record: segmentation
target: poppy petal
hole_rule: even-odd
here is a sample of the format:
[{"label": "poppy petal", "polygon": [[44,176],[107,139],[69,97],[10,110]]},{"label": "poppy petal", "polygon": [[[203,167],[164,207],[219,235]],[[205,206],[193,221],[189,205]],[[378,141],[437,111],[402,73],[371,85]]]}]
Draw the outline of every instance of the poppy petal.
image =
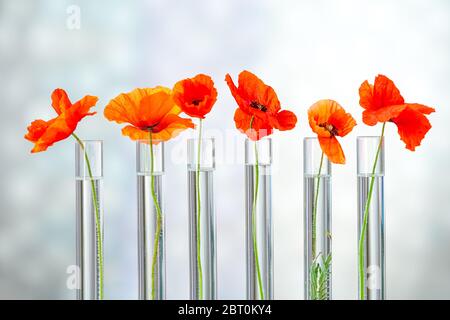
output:
[{"label": "poppy petal", "polygon": [[115,98],[111,100],[105,108],[104,115],[108,120],[117,122],[118,123],[129,123],[133,125],[139,126],[140,114],[140,106],[141,100],[145,97],[158,92],[163,91],[170,94],[171,93],[170,89],[163,87],[156,87],[154,88],[138,88],[128,93],[123,93],[119,95]]},{"label": "poppy petal", "polygon": [[275,120],[274,127],[277,129],[281,131],[290,130],[294,128],[297,122],[297,118],[295,114],[292,112],[287,110],[283,110],[279,112],[278,112],[275,117],[276,121]]},{"label": "poppy petal", "polygon": [[238,129],[243,132],[247,131],[250,127],[250,124],[252,119],[252,115],[249,114],[244,112],[242,109],[238,108],[237,108],[234,115],[234,119],[237,130]]},{"label": "poppy petal", "polygon": [[199,74],[192,78],[185,79],[176,83],[173,89],[173,96],[175,103],[181,107],[182,111],[190,116],[203,119],[207,113],[209,113],[217,99],[217,90],[215,89],[213,80],[208,76],[203,74]]},{"label": "poppy petal", "polygon": [[320,137],[319,135],[318,139],[322,150],[331,162],[337,164],[345,164],[345,156],[341,146],[336,137],[333,136],[329,137]]},{"label": "poppy petal", "polygon": [[225,80],[234,98],[238,93],[238,90],[231,77],[230,74],[227,73],[225,77]]},{"label": "poppy petal", "polygon": [[66,93],[63,89],[55,89],[52,94],[52,106],[58,114],[57,117],[49,121],[39,120],[33,121],[31,125],[28,128],[28,132],[25,136],[25,139],[35,143],[32,153],[44,151],[55,143],[69,137],[74,131],[79,123],[84,117],[95,114],[95,112],[89,112],[92,107],[97,103],[98,97],[87,95],[72,105]]},{"label": "poppy petal", "polygon": [[171,94],[161,91],[152,94],[143,98],[140,103],[139,109],[137,113],[139,114],[138,127],[151,127],[156,125],[168,114],[178,114],[181,110],[174,102],[172,98]]},{"label": "poppy petal", "polygon": [[356,122],[354,118],[352,117],[350,113],[346,113],[344,109],[340,108],[331,114],[328,120],[328,123],[333,126],[333,128],[337,131],[335,135],[342,137],[346,136],[349,133],[353,130],[354,126],[356,126]]},{"label": "poppy petal", "polygon": [[274,89],[266,84],[251,72],[244,70],[239,75],[237,88],[229,74],[226,75],[225,79],[229,87],[231,92],[237,103],[239,108],[235,112],[234,118],[236,126],[240,131],[244,133],[252,140],[258,140],[265,136],[272,134],[274,128],[281,130],[288,130],[294,128],[297,121],[295,114],[288,111],[281,111],[280,103]]},{"label": "poppy petal", "polygon": [[386,122],[396,117],[407,107],[404,103],[400,105],[394,105],[373,110],[367,110],[363,111],[362,118],[363,122],[367,125],[372,126],[376,125],[379,122]]},{"label": "poppy petal", "polygon": [[366,110],[362,112],[362,119],[363,123],[364,123],[369,126],[374,126],[378,123],[378,119],[374,113]]},{"label": "poppy petal", "polygon": [[414,110],[427,115],[432,113],[435,112],[435,109],[431,107],[426,106],[421,104],[413,103],[409,103],[405,105],[407,106],[406,107],[410,109]]},{"label": "poppy petal", "polygon": [[75,127],[83,118],[87,116],[91,116],[96,114],[96,112],[89,112],[91,108],[95,106],[98,100],[98,97],[94,96],[87,95],[77,102],[64,112],[67,121],[69,126]]},{"label": "poppy petal", "polygon": [[122,134],[125,136],[127,136],[130,138],[135,141],[144,140],[149,140],[149,131],[145,131],[137,128],[131,125],[127,125],[129,126],[125,126],[122,130]]},{"label": "poppy petal", "polygon": [[360,102],[359,100],[359,102],[360,106],[366,109],[372,109],[373,97],[373,85],[369,84],[369,83],[366,79],[361,85],[359,89]]},{"label": "poppy petal", "polygon": [[343,109],[336,101],[328,99],[324,99],[318,101],[311,106],[308,110],[308,118],[311,129],[319,136],[324,137],[331,137],[331,132],[324,127],[324,124],[327,124],[331,115],[340,108]]},{"label": "poppy petal", "polygon": [[266,107],[269,113],[276,114],[280,109],[280,103],[276,94],[274,90],[271,86],[266,85],[262,80],[252,73],[244,69],[239,75],[238,81],[240,93],[248,102],[255,101]]},{"label": "poppy petal", "polygon": [[225,78],[225,79],[235,100],[239,107],[240,108],[245,111],[246,111],[249,109],[248,102],[245,101],[241,96],[238,89],[234,83],[230,75],[228,73]]},{"label": "poppy petal", "polygon": [[49,122],[42,120],[39,119],[34,121],[29,125],[27,129],[28,131],[24,138],[31,142],[35,142],[42,136],[49,125]]},{"label": "poppy petal", "polygon": [[58,115],[65,111],[67,109],[71,107],[72,105],[65,90],[58,88],[52,92],[51,98],[52,102],[52,106]]},{"label": "poppy petal", "polygon": [[253,115],[246,113],[239,108],[235,112],[234,118],[236,126],[240,131],[248,136],[248,138],[254,141],[260,140],[262,138],[269,135],[273,133],[273,128],[265,121]]},{"label": "poppy petal", "polygon": [[156,87],[154,88],[136,89],[127,94],[122,94],[112,100],[105,110],[104,114],[107,119],[120,123],[127,122],[131,125],[122,128],[122,134],[129,137],[133,140],[145,140],[149,139],[150,129],[152,133],[152,138],[156,140],[161,139],[165,141],[173,137],[181,131],[194,126],[191,120],[178,117],[182,109],[174,103],[171,89],[163,87]]},{"label": "poppy petal", "polygon": [[[190,128],[194,128],[194,125],[190,119],[185,119],[173,114],[169,115],[164,119],[161,122],[158,126],[157,132],[152,132],[152,139],[156,141],[167,141],[176,136],[185,129]],[[142,140],[148,140],[150,136],[148,131],[140,129],[130,125],[122,128],[122,135],[130,137],[133,141]]]},{"label": "poppy petal", "polygon": [[364,81],[359,88],[360,104],[365,110],[363,113],[363,122],[368,125],[372,126],[379,122],[386,122],[399,115],[404,109],[404,100],[400,93],[399,89],[395,85],[393,81],[383,75],[379,75],[375,78],[374,85],[370,85],[368,81]]},{"label": "poppy petal", "polygon": [[76,126],[69,126],[64,112],[61,115],[47,123],[48,125],[44,132],[42,132],[41,136],[35,141],[35,145],[31,152],[34,153],[44,151],[55,143],[59,141],[63,140],[70,136],[76,128]]},{"label": "poppy petal", "polygon": [[154,135],[154,138],[159,140],[166,141],[175,137],[180,133],[185,130],[189,128],[195,128],[195,126],[191,119],[182,118],[177,115],[170,114],[172,115],[167,115],[155,129],[157,130]]},{"label": "poppy petal", "polygon": [[435,110],[425,106],[415,104],[414,106],[408,107],[401,112],[399,116],[391,120],[397,125],[397,126],[400,137],[402,141],[406,143],[406,148],[412,151],[415,151],[415,148],[420,145],[427,132],[431,129],[432,126],[427,118],[420,110],[425,111],[426,115]]},{"label": "poppy petal", "polygon": [[366,81],[362,84],[359,90],[360,96],[360,105],[367,110],[376,110],[385,107],[404,104],[404,100],[400,93],[399,89],[395,86],[394,82],[387,77],[383,75],[378,75],[375,79],[373,87]]}]

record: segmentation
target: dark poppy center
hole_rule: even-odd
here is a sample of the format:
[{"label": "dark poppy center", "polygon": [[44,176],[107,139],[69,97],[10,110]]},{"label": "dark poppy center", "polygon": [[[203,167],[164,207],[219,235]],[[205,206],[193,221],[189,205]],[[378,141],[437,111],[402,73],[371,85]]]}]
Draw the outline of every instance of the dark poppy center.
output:
[{"label": "dark poppy center", "polygon": [[142,130],[149,132],[153,132],[153,130],[159,123],[159,122],[150,126],[143,127]]},{"label": "dark poppy center", "polygon": [[263,112],[266,112],[267,111],[267,107],[255,101],[253,101],[250,103],[250,107],[254,108],[255,109],[259,110]]},{"label": "dark poppy center", "polygon": [[338,132],[336,128],[332,125],[327,123],[322,123],[324,124],[319,124],[320,127],[325,128],[328,132],[329,130],[330,134],[334,136],[337,135]]},{"label": "dark poppy center", "polygon": [[192,104],[196,106],[198,106],[202,101],[202,99],[193,99],[191,103]]}]

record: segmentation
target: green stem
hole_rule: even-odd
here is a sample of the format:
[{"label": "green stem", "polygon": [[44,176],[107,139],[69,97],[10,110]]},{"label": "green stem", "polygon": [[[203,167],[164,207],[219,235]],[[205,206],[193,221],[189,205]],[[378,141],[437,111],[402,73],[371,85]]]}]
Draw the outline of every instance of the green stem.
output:
[{"label": "green stem", "polygon": [[323,163],[324,158],[324,154],[322,151],[321,158],[319,168],[317,176],[317,183],[316,187],[314,204],[313,208],[312,221],[312,257],[314,261],[316,258],[316,233],[317,235],[316,228],[317,213],[318,201],[319,189],[320,183],[320,179]]},{"label": "green stem", "polygon": [[161,233],[162,225],[162,215],[160,206],[157,197],[155,190],[154,164],[154,159],[153,144],[152,133],[150,130],[149,135],[150,156],[151,166],[151,190],[153,201],[156,211],[157,216],[156,219],[156,229],[154,238],[154,242],[152,262],[152,300],[156,300],[156,270],[157,260],[159,252],[159,241]]},{"label": "green stem", "polygon": [[198,278],[198,291],[197,293],[200,301],[203,299],[203,278],[201,258],[201,241],[200,237],[201,237],[200,229],[201,219],[200,221],[201,215],[201,206],[200,183],[200,176],[201,150],[202,128],[202,120],[200,117],[199,121],[198,140],[197,160],[196,179],[197,209],[197,227],[196,231],[197,235],[197,256]]},{"label": "green stem", "polygon": [[[264,293],[260,268],[258,251],[258,247],[256,235],[256,214],[257,202],[259,187],[259,164],[257,143],[256,140],[254,144],[255,160],[254,174],[255,176],[255,185],[253,197],[252,210],[252,236],[254,251],[254,255],[255,265],[257,273],[258,287],[261,300],[264,300]],[[252,116],[250,123],[250,130],[252,129],[253,119],[254,119]]]},{"label": "green stem", "polygon": [[99,266],[98,265],[99,271],[99,300],[103,300],[103,243],[102,245],[103,240],[101,235],[100,216],[99,208],[98,199],[93,177],[90,161],[86,151],[83,143],[79,137],[73,132],[72,135],[80,146],[84,152],[84,156],[85,158],[89,176],[90,176],[92,195],[93,199],[92,199],[94,207],[95,213],[96,235],[96,240],[97,258]]},{"label": "green stem", "polygon": [[359,244],[359,279],[360,289],[359,287],[360,300],[364,300],[365,296],[365,286],[364,263],[364,243],[367,229],[368,219],[368,213],[371,202],[372,197],[375,178],[375,173],[382,144],[385,128],[385,123],[383,123],[382,130],[374,162],[372,171],[370,184],[368,196],[365,206],[364,214],[363,219],[363,224],[361,230]]},{"label": "green stem", "polygon": [[314,199],[312,218],[312,266],[310,270],[310,275],[311,299],[317,299],[321,296],[317,292],[313,292],[315,287],[318,292],[321,288],[317,285],[318,279],[319,274],[317,272],[313,272],[313,268],[315,271],[315,264],[320,262],[316,261],[320,254],[316,256],[317,236],[317,217],[318,201],[320,184],[320,180],[323,164],[324,157],[324,153],[322,151],[319,168],[317,175],[317,181]]}]

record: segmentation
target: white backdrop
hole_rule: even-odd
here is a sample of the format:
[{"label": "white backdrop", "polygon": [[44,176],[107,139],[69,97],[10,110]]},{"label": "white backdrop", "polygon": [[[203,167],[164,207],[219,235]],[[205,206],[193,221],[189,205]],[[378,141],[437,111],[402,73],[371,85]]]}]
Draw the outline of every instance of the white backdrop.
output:
[{"label": "white backdrop", "polygon": [[[450,2],[445,0],[353,1],[218,1],[48,1],[2,0],[0,4],[0,30],[1,163],[2,172],[0,202],[0,298],[74,298],[74,293],[66,288],[66,266],[75,263],[75,228],[74,141],[61,142],[42,154],[30,155],[31,144],[21,138],[32,119],[53,117],[49,95],[55,87],[65,88],[74,101],[89,93],[99,96],[98,116],[83,121],[77,132],[82,138],[105,140],[105,297],[132,299],[137,297],[135,145],[121,135],[119,126],[102,118],[103,108],[112,97],[137,87],[161,85],[171,86],[178,80],[201,72],[213,76],[219,92],[218,102],[205,122],[206,131],[229,144],[238,140],[238,151],[243,153],[243,137],[234,129],[233,114],[236,106],[223,79],[228,71],[235,78],[243,68],[252,71],[275,88],[283,107],[297,112],[299,122],[296,130],[274,135],[276,157],[273,180],[273,209],[275,228],[275,298],[280,299],[303,299],[303,225],[301,140],[312,133],[307,123],[306,109],[319,98],[332,98],[342,104],[358,120],[358,127],[342,141],[347,158],[346,166],[333,166],[333,295],[335,299],[355,299],[357,286],[356,249],[356,176],[355,141],[357,135],[378,135],[380,128],[367,128],[361,121],[358,88],[362,81],[382,72],[395,81],[407,101],[427,104],[438,109],[430,118],[433,127],[415,154],[405,149],[392,125],[387,127],[386,147],[387,297],[391,299],[450,298],[450,202],[448,186],[450,73]],[[215,175],[218,230],[218,298],[245,298],[245,284],[243,167],[241,163],[218,163]],[[188,299],[188,242],[185,160],[177,157],[189,134],[184,134],[167,146],[168,158],[165,187],[167,230],[167,294],[170,299]],[[72,4],[80,9],[80,29],[70,29],[68,9]],[[218,146],[219,155],[233,151]]]}]

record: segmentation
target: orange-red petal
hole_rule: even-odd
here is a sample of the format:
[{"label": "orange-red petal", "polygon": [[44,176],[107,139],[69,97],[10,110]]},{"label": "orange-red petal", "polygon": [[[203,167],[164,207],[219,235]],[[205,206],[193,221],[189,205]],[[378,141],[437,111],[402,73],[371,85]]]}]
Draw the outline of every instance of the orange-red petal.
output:
[{"label": "orange-red petal", "polygon": [[58,114],[58,116],[50,121],[39,120],[33,121],[31,125],[28,128],[28,132],[25,136],[25,139],[35,143],[35,145],[31,152],[34,153],[44,151],[55,143],[69,137],[74,131],[79,123],[84,117],[95,114],[95,112],[90,112],[90,110],[96,103],[98,99],[97,97],[87,95],[74,104],[70,104],[70,101],[65,91],[61,89],[56,89],[52,94],[52,106]]},{"label": "orange-red petal", "polygon": [[415,148],[420,145],[427,132],[431,129],[432,126],[427,118],[424,114],[429,114],[434,111],[434,109],[423,105],[417,104],[406,104],[406,108],[395,118],[391,120],[397,125],[397,126],[400,137],[402,141],[406,143],[406,148],[412,151],[415,151]]},{"label": "orange-red petal", "polygon": [[325,100],[320,100],[313,104],[308,110],[308,118],[311,129],[320,137],[330,137],[331,133],[327,129],[323,127],[323,124],[327,123],[330,116],[339,106],[337,102],[327,99],[323,99]]},{"label": "orange-red petal", "polygon": [[308,111],[308,117],[310,126],[314,132],[318,135],[318,139],[322,150],[331,162],[338,164],[345,164],[345,156],[341,146],[335,136],[345,136],[350,132],[356,124],[356,122],[353,117],[342,108],[336,101],[328,99],[320,100],[311,106]]},{"label": "orange-red petal", "polygon": [[435,110],[435,109],[431,107],[426,106],[421,104],[413,103],[409,103],[405,105],[407,106],[406,107],[415,111],[417,111],[421,113],[429,115],[430,114],[436,111]]},{"label": "orange-red petal", "polygon": [[[318,101],[311,106],[308,111],[308,118],[311,129],[320,137],[329,137],[333,135],[344,136],[350,132],[356,124],[356,122],[350,113],[346,113],[342,106],[334,100],[325,99]],[[331,127],[335,133],[330,132],[327,126],[331,126]]]},{"label": "orange-red petal", "polygon": [[269,113],[277,113],[280,109],[280,103],[276,94],[274,90],[271,86],[267,85],[260,79],[252,73],[244,69],[239,75],[238,82],[240,94],[249,102],[256,101],[267,108]]},{"label": "orange-red petal", "polygon": [[238,105],[238,107],[248,112],[249,106],[249,102],[240,95],[239,90],[234,83],[230,75],[226,73],[225,81],[226,81],[231,93],[235,100]]},{"label": "orange-red petal", "polygon": [[168,114],[177,114],[181,111],[179,107],[175,105],[175,104],[170,93],[164,91],[160,91],[152,94],[143,98],[140,103],[137,113],[139,117],[136,122],[136,126],[140,128],[152,127],[156,125]]},{"label": "orange-red petal", "polygon": [[366,125],[373,126],[380,122],[385,122],[389,121],[399,115],[405,108],[405,103],[400,105],[394,105],[374,110],[367,110],[363,111],[362,118],[363,121]]},{"label": "orange-red petal", "polygon": [[68,125],[72,127],[76,127],[79,122],[86,116],[91,116],[96,114],[96,112],[90,112],[90,109],[95,106],[98,100],[98,97],[94,96],[87,95],[78,101],[69,108],[62,113],[65,114],[66,120]]},{"label": "orange-red petal", "polygon": [[354,126],[356,126],[356,122],[354,118],[342,108],[338,108],[336,111],[331,114],[328,120],[328,123],[333,126],[333,128],[337,131],[336,134],[338,136],[343,137],[345,136],[353,130]]},{"label": "orange-red petal", "polygon": [[360,105],[367,110],[374,110],[395,105],[400,105],[404,103],[404,100],[400,93],[399,89],[395,86],[394,82],[387,77],[383,75],[379,75],[375,78],[374,85],[370,85],[367,81],[363,82],[359,89],[360,99]]},{"label": "orange-red petal", "polygon": [[122,134],[129,137],[133,140],[149,140],[151,131],[153,140],[161,140],[166,141],[175,136],[180,132],[188,128],[195,127],[190,119],[181,118],[177,115],[181,112],[181,108],[174,103],[172,93],[170,89],[163,87],[156,87],[154,88],[136,89],[129,93],[125,94],[121,94],[110,102],[106,108],[104,114],[107,119],[119,123],[129,123],[130,125],[123,128]]},{"label": "orange-red petal", "polygon": [[335,136],[325,137],[323,137],[319,136],[318,138],[321,148],[324,153],[332,163],[339,164],[345,164],[345,157],[344,153],[340,144]]},{"label": "orange-red petal", "polygon": [[195,126],[192,121],[191,119],[182,118],[177,115],[171,114],[167,114],[151,131],[155,134],[159,133],[169,127],[172,128],[178,127],[181,129],[194,128]]},{"label": "orange-red petal", "polygon": [[154,134],[154,138],[159,140],[166,141],[175,137],[180,133],[185,130],[189,128],[195,128],[194,123],[190,119],[182,118],[176,115],[171,114],[167,116],[163,119],[161,123],[160,128],[157,128],[157,132]]},{"label": "orange-red petal", "polygon": [[359,102],[360,106],[366,109],[374,109],[372,108],[373,102],[373,85],[369,84],[370,83],[366,80],[360,85],[359,92],[360,99]]},{"label": "orange-red petal", "polygon": [[283,110],[279,112],[273,117],[275,119],[274,124],[274,128],[275,128],[281,131],[290,130],[294,128],[297,122],[297,118],[295,114],[292,112],[287,110]]},{"label": "orange-red petal", "polygon": [[43,135],[50,124],[46,121],[38,119],[34,121],[29,125],[27,129],[28,131],[24,138],[31,142],[35,142],[39,140],[39,138]]},{"label": "orange-red petal", "polygon": [[[194,128],[194,125],[190,119],[185,119],[173,114],[166,117],[159,126],[158,132],[152,132],[152,140],[156,143],[159,141],[167,141],[177,136],[179,133],[188,128]],[[129,137],[134,141],[141,140],[150,140],[149,131],[140,129],[130,125],[128,125],[122,129],[122,134]]]},{"label": "orange-red petal", "polygon": [[372,126],[379,122],[386,122],[399,115],[404,110],[404,100],[400,93],[399,89],[395,86],[394,82],[384,75],[379,75],[375,78],[374,85],[370,85],[368,81],[364,81],[359,88],[360,104],[365,110],[363,113],[363,122],[368,125]]},{"label": "orange-red petal", "polygon": [[273,88],[267,85],[255,75],[248,71],[244,70],[239,75],[237,88],[230,75],[226,75],[225,79],[235,100],[238,104],[238,108],[235,113],[234,118],[237,128],[248,136],[251,140],[258,140],[265,136],[272,134],[274,128],[280,130],[289,130],[295,127],[297,120],[295,114],[289,111],[281,111],[280,103],[276,94]]},{"label": "orange-red petal", "polygon": [[261,119],[245,112],[238,107],[235,112],[234,119],[236,127],[240,131],[248,136],[248,138],[254,141],[259,140],[264,137],[269,135],[273,133],[273,129],[268,123],[268,122]]},{"label": "orange-red petal", "polygon": [[[135,126],[139,126],[139,122],[141,118],[141,111],[140,106],[141,100],[145,97],[161,91],[171,94],[171,90],[167,88],[163,87],[156,87],[154,88],[138,88],[128,93],[123,93],[119,95],[115,98],[111,100],[105,108],[104,115],[108,120],[117,122],[118,123],[129,123]],[[175,105],[173,112],[176,113],[176,111],[179,113],[181,109]]]},{"label": "orange-red petal", "polygon": [[149,132],[144,130],[142,130],[131,125],[128,125],[123,128],[122,129],[122,133],[124,136],[128,136],[130,138],[135,141],[144,140],[149,140]]},{"label": "orange-red petal", "polygon": [[72,105],[65,90],[58,88],[53,91],[51,96],[52,102],[52,106],[58,115],[65,111],[67,109],[71,107]]},{"label": "orange-red petal", "polygon": [[217,99],[217,92],[212,79],[208,76],[203,74],[199,74],[194,77],[182,80],[176,83],[173,89],[173,97],[176,104],[181,107],[182,111],[192,117],[195,117],[203,119],[211,110]]},{"label": "orange-red petal", "polygon": [[238,87],[236,87],[229,74],[227,74],[225,79],[230,89],[230,90],[238,105],[245,112],[257,115],[261,118],[265,116],[263,111],[250,107],[252,102],[256,102],[261,105],[267,108],[267,113],[275,115],[280,109],[280,103],[273,88],[267,85],[255,75],[248,71],[244,70],[239,74],[238,83]]},{"label": "orange-red petal", "polygon": [[76,127],[69,127],[67,123],[65,113],[63,113],[56,118],[49,121],[46,129],[41,134],[39,138],[35,141],[35,145],[31,152],[34,153],[44,151],[55,143],[59,141],[64,140],[72,134]]}]

